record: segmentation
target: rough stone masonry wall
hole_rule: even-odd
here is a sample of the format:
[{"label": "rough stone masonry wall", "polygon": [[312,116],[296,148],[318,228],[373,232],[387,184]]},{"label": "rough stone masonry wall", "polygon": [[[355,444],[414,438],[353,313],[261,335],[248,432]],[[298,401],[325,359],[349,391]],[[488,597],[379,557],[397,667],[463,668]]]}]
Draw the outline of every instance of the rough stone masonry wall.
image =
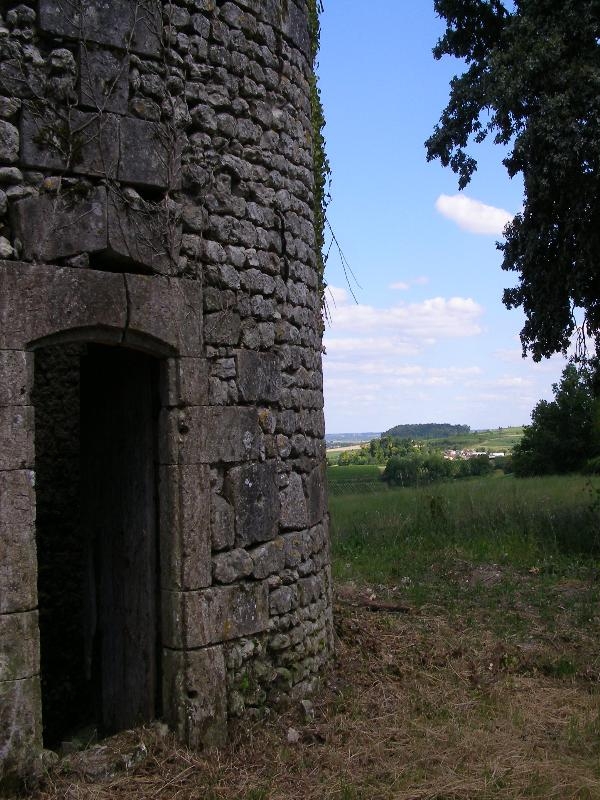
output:
[{"label": "rough stone masonry wall", "polygon": [[[332,647],[329,556],[325,490],[320,296],[315,247],[310,93],[311,53],[307,0],[178,0],[177,4],[150,0],[39,0],[38,5],[0,2],[0,259],[0,446],[0,691],[0,757],[6,768],[40,745],[38,654],[32,523],[32,417],[29,400],[32,344],[61,330],[78,330],[77,337],[144,348],[163,357],[160,490],[163,677],[163,702],[168,722],[191,744],[223,742],[228,717],[260,711],[284,697],[301,698],[312,690]],[[17,640],[28,643],[15,658]]]}]

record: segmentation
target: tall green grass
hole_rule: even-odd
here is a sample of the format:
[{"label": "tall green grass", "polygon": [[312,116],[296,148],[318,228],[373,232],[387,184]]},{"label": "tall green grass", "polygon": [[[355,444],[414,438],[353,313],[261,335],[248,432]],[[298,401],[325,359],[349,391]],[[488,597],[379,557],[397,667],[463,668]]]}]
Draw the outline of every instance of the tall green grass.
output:
[{"label": "tall green grass", "polygon": [[383,468],[376,465],[351,465],[342,467],[336,466],[330,466],[327,471],[330,495],[361,494],[383,492],[388,488],[381,480]]},{"label": "tall green grass", "polygon": [[370,582],[388,583],[404,579],[408,582],[420,580],[461,561],[505,565],[524,570],[535,569],[546,573],[590,567],[600,554],[600,480],[576,476],[562,476],[526,479],[503,476],[496,478],[445,483],[422,488],[384,490],[368,495],[330,495],[331,528],[335,571],[339,577],[363,579]]}]

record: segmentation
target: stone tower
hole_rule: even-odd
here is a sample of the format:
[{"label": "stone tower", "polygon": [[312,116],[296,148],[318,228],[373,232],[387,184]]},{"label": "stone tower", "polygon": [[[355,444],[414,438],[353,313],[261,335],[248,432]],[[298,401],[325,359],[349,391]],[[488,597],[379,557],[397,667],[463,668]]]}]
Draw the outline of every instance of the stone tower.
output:
[{"label": "stone tower", "polygon": [[42,747],[53,747],[78,726],[93,724],[104,734],[161,717],[191,746],[220,744],[226,739],[228,719],[310,693],[332,650],[329,556],[324,471],[320,286],[313,220],[310,9],[307,0],[40,0],[36,4],[0,2],[0,579],[0,783],[34,768]]}]

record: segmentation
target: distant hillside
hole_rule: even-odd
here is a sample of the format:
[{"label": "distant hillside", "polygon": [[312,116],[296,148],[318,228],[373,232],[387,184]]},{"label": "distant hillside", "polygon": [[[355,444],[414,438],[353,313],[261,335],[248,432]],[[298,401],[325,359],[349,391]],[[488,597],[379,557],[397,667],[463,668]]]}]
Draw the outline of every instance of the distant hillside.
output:
[{"label": "distant hillside", "polygon": [[464,435],[470,433],[470,426],[466,425],[457,425],[434,423],[427,423],[423,424],[412,424],[398,425],[381,434],[382,438],[388,436],[396,437],[406,439],[417,439],[422,440]]}]

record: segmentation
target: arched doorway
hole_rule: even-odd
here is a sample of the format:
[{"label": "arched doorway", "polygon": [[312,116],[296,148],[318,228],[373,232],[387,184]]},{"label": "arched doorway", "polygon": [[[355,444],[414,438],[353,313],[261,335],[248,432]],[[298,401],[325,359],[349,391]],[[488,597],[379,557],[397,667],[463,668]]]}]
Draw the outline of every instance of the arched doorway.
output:
[{"label": "arched doorway", "polygon": [[159,578],[157,459],[160,361],[148,355],[126,348],[87,343],[43,346],[35,351],[34,387],[37,515],[36,528],[41,648],[42,708],[45,746],[55,746],[79,728],[96,729],[101,736],[157,718],[161,711],[159,656]]}]

